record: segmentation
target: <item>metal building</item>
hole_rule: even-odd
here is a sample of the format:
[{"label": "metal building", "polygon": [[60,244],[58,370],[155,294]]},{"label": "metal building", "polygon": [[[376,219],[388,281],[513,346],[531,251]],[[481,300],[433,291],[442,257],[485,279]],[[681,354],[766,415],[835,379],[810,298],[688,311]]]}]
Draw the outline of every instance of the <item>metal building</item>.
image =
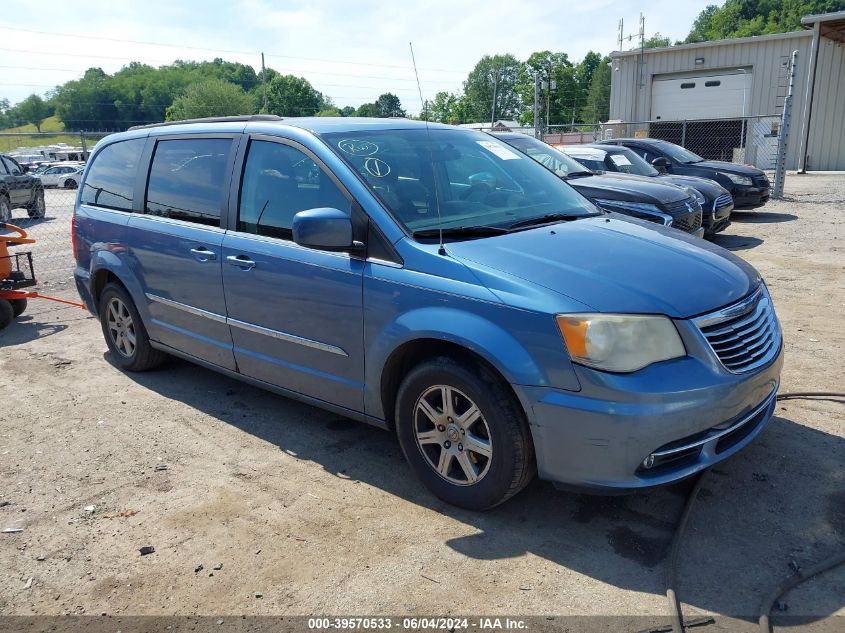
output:
[{"label": "metal building", "polygon": [[[776,145],[784,98],[787,92],[790,61],[793,51],[798,51],[790,131],[788,137],[786,169],[845,170],[845,11],[827,14],[806,16],[802,21],[805,31],[612,53],[612,75],[610,109],[610,120],[630,122],[648,122],[651,130],[669,129],[666,122],[689,121],[684,127],[696,125],[695,120],[719,118],[721,134],[731,136],[733,128],[751,146]],[[749,130],[742,123],[742,117],[754,117],[755,126]]]}]

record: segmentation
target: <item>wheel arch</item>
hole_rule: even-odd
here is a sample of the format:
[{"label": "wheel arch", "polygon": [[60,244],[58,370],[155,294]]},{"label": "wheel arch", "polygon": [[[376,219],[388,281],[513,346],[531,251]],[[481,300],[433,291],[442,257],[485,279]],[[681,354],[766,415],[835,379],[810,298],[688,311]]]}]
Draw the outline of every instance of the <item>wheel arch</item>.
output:
[{"label": "wheel arch", "polygon": [[402,379],[414,365],[430,358],[445,355],[488,369],[506,385],[526,414],[531,414],[512,385],[529,384],[548,384],[548,377],[529,352],[510,332],[483,316],[452,308],[428,307],[406,313],[382,329],[380,334],[367,346],[365,408],[368,414],[392,424],[395,396]]},{"label": "wheel arch", "polygon": [[147,321],[148,313],[146,303],[140,299],[145,295],[138,281],[121,259],[114,253],[102,249],[92,254],[90,280],[90,289],[95,311],[99,311],[99,298],[108,283],[113,282],[123,287],[130,296],[143,320]]},{"label": "wheel arch", "polygon": [[390,428],[394,428],[394,416],[397,394],[402,381],[414,367],[426,361],[441,357],[447,357],[464,364],[481,368],[489,372],[499,379],[502,385],[523,409],[522,402],[513,389],[511,384],[502,372],[489,360],[470,348],[452,341],[433,338],[418,338],[407,341],[395,349],[387,359],[382,370],[379,393],[385,420]]}]

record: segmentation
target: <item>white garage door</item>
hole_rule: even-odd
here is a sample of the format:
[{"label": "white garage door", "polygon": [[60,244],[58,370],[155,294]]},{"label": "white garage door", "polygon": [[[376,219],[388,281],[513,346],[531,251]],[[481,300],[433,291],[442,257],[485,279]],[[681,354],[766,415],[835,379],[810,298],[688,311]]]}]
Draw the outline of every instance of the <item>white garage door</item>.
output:
[{"label": "white garage door", "polygon": [[[651,112],[653,120],[671,120],[739,117],[743,115],[743,98],[750,99],[751,87],[751,71],[744,73],[739,72],[678,78],[655,78],[652,87],[652,101]],[[746,112],[750,104],[746,102]]]}]

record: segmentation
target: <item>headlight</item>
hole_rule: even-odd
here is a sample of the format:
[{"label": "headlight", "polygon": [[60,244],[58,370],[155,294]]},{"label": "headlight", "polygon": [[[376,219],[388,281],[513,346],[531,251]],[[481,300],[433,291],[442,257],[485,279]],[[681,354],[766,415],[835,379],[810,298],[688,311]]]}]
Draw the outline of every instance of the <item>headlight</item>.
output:
[{"label": "headlight", "polygon": [[749,177],[739,175],[725,172],[718,172],[718,174],[725,177],[729,179],[734,183],[740,185],[752,185],[753,183],[752,179]]},{"label": "headlight", "polygon": [[691,187],[685,187],[686,192],[697,201],[699,205],[703,205],[705,202],[705,196],[695,189]]},{"label": "headlight", "polygon": [[666,226],[671,226],[672,220],[671,216],[663,212],[660,208],[653,204],[638,202],[603,199],[595,199],[594,203],[600,207],[608,211],[615,211],[652,221],[656,221]]},{"label": "headlight", "polygon": [[613,372],[633,372],[656,362],[686,356],[686,350],[672,321],[665,316],[596,314],[563,314],[556,317],[558,326],[573,361],[597,369]]}]

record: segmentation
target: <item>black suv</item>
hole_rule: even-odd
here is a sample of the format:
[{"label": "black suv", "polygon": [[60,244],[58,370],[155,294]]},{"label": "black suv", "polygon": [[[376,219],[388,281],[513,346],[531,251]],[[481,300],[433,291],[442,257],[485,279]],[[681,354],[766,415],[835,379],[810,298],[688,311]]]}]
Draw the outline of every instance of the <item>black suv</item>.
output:
[{"label": "black suv", "polygon": [[602,143],[620,145],[630,148],[659,170],[673,174],[702,177],[716,181],[731,193],[735,208],[753,208],[763,206],[770,198],[770,182],[763,171],[754,167],[723,161],[707,160],[680,146],[667,141],[644,138],[605,139]]},{"label": "black suv", "polygon": [[0,155],[0,222],[9,222],[12,218],[12,210],[18,208],[25,208],[30,218],[43,218],[45,214],[45,203],[43,187],[39,179],[27,173],[27,169],[19,164],[10,156]]},{"label": "black suv", "polygon": [[702,209],[694,190],[669,184],[660,183],[655,179],[637,179],[620,175],[596,175],[583,165],[554,147],[525,134],[495,132],[490,134],[513,147],[544,166],[564,180],[582,195],[601,208],[674,228],[701,237],[705,234],[702,224]]}]

